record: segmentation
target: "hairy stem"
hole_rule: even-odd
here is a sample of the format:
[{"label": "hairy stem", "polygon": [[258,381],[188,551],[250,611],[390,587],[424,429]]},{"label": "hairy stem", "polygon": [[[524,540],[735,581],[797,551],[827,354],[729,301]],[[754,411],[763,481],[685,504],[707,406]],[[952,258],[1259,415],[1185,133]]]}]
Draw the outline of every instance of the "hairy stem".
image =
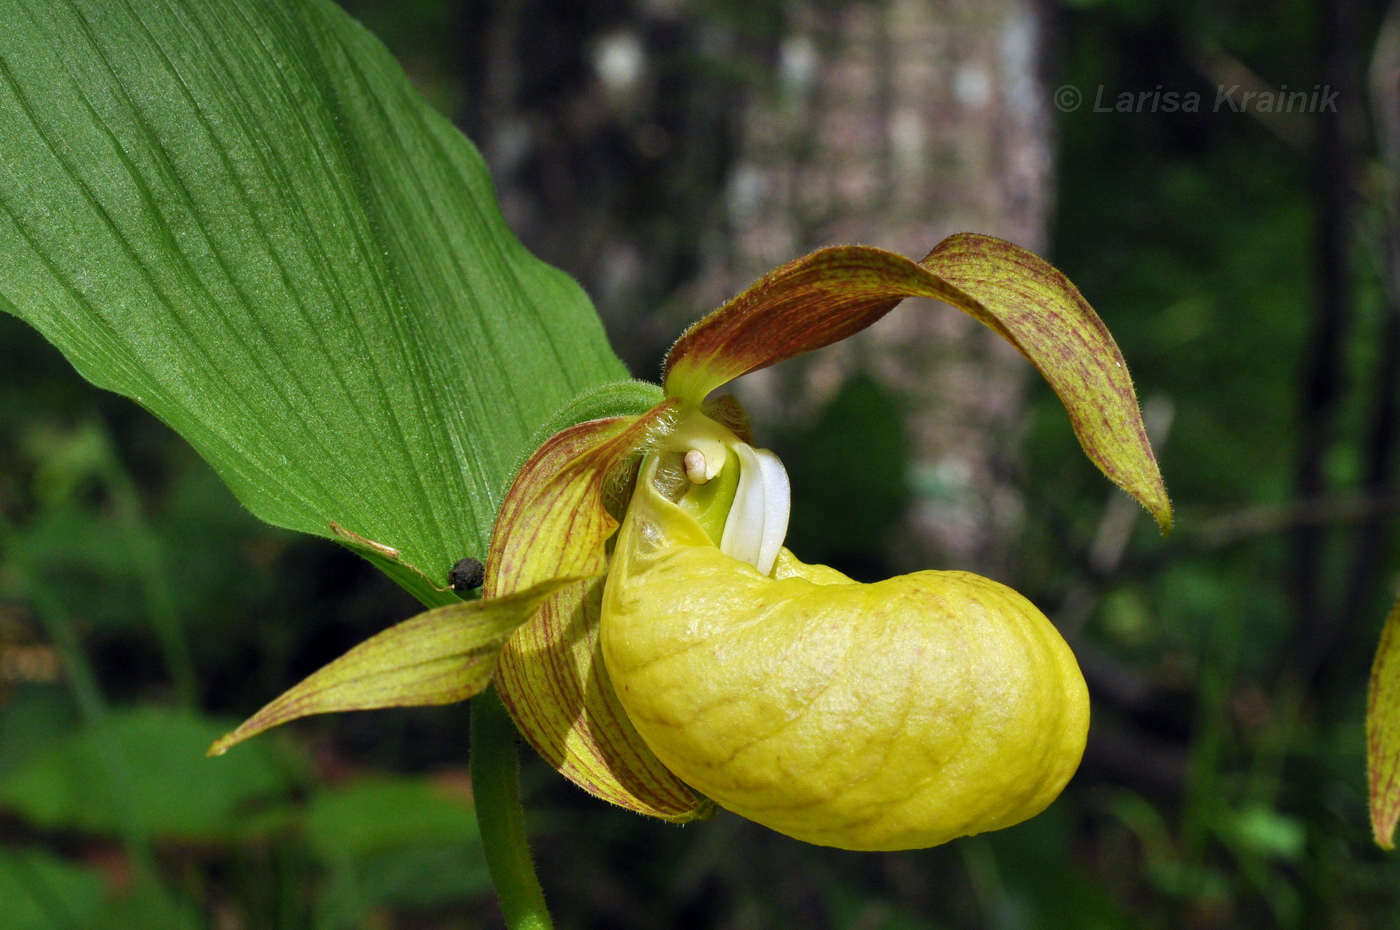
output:
[{"label": "hairy stem", "polygon": [[470,767],[477,818],[487,861],[507,927],[511,930],[550,930],[552,925],[529,850],[519,789],[519,773],[515,728],[494,690],[489,688],[471,701]]}]

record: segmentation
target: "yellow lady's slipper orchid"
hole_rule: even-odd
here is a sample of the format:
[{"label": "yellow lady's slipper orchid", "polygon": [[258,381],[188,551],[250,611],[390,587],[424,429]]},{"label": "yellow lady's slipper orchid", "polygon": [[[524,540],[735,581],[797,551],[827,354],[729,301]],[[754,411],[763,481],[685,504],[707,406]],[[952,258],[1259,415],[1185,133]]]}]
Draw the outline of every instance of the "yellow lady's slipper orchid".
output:
[{"label": "yellow lady's slipper orchid", "polygon": [[[664,452],[647,459],[622,528],[606,583],[600,624],[602,658],[629,718],[663,765],[722,806],[796,838],[823,845],[863,850],[919,848],[1016,823],[1041,811],[1060,791],[1080,762],[1088,726],[1087,692],[1074,658],[1052,625],[1026,599],[996,582],[963,572],[921,572],[874,584],[859,584],[830,568],[806,565],[776,546],[752,559],[725,554],[719,538],[658,489],[658,478],[677,464]],[[747,516],[767,549],[767,531],[735,504],[724,529],[725,543]]]},{"label": "yellow lady's slipper orchid", "polygon": [[430,612],[377,636],[271,703],[214,750],[307,712],[458,700],[492,680],[524,736],[558,771],[596,796],[672,822],[705,817],[715,803],[801,840],[853,849],[911,849],[1018,823],[1049,805],[1078,766],[1088,725],[1087,691],[1071,652],[1045,617],[1020,595],[995,582],[962,572],[920,572],[876,584],[859,584],[830,568],[802,563],[783,547],[789,498],[786,473],[773,454],[756,448],[736,400],[709,395],[730,379],[851,336],[911,296],[937,298],[970,314],[1007,339],[1041,371],[1061,399],[1087,455],[1169,529],[1170,509],[1121,355],[1096,314],[1058,270],[1010,243],[968,233],[945,240],[919,263],[865,246],[825,249],[782,267],[688,330],[668,356],[664,393],[653,390],[650,409],[610,410],[607,392],[564,415],[567,422],[527,460],[504,499],[494,530],[482,599]]}]

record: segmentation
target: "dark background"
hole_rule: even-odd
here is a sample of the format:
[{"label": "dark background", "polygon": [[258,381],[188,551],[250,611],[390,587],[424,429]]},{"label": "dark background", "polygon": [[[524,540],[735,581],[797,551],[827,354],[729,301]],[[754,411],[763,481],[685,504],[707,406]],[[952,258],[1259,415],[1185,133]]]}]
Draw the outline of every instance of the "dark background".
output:
[{"label": "dark background", "polygon": [[[1366,811],[1363,716],[1369,659],[1396,585],[1396,406],[1400,399],[1400,264],[1395,225],[1400,127],[1400,21],[1379,2],[756,0],[356,0],[345,5],[395,51],[424,93],[484,149],[512,224],[530,248],[584,282],[634,375],[651,379],[680,328],[774,265],[820,245],[858,240],[918,255],[961,228],[1002,235],[1049,255],[1099,309],[1131,365],[1176,510],[1178,530],[1166,540],[1082,458],[1056,400],[1019,358],[947,308],[907,307],[862,339],[752,379],[744,394],[762,437],[790,466],[795,496],[790,548],[866,579],[923,567],[977,569],[1021,590],[1062,626],[1092,686],[1095,718],[1085,764],[1060,800],[1026,825],[920,852],[857,855],[802,845],[729,815],[684,829],[644,820],[592,800],[525,751],[523,778],[542,879],[560,927],[779,928],[1371,928],[1400,920],[1400,867],[1371,843]],[[460,928],[499,924],[468,809],[466,706],[304,720],[214,763],[201,759],[207,740],[349,646],[416,611],[416,604],[349,552],[255,523],[181,440],[131,403],[88,387],[38,335],[5,316],[0,333],[0,928],[202,926],[212,928]],[[1336,110],[1276,113],[1216,103],[1220,86],[1247,92],[1334,90]],[[80,641],[96,684],[61,662],[46,632],[60,618]],[[127,785],[106,785],[100,760],[115,740],[129,758]],[[73,697],[100,702],[108,737],[81,730]],[[138,890],[143,836],[164,891]],[[1196,113],[1161,103],[1200,95]],[[1128,92],[1128,112],[1102,112]]]}]

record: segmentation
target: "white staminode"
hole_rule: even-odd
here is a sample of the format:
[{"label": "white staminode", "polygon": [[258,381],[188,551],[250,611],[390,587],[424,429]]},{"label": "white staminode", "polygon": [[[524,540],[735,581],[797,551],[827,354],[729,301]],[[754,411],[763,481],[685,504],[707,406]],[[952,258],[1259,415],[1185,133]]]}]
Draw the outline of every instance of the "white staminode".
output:
[{"label": "white staminode", "polygon": [[774,453],[739,443],[731,446],[738,456],[741,470],[734,501],[725,524],[720,547],[726,555],[751,563],[764,575],[770,574],[785,537],[790,513],[790,484],[785,468]]},{"label": "white staminode", "polygon": [[700,485],[707,483],[711,476],[707,469],[707,460],[703,452],[698,449],[691,449],[683,455],[683,464],[685,473],[689,481],[695,484]]}]

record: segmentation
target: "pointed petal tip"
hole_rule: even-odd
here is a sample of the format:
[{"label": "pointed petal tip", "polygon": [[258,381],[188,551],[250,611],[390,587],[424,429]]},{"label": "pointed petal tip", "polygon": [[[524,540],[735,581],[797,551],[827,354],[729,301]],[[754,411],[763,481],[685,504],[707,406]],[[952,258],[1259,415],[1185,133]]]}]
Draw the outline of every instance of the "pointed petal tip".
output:
[{"label": "pointed petal tip", "polygon": [[1156,521],[1161,536],[1166,537],[1170,535],[1174,526],[1174,516],[1170,502],[1163,493],[1160,498],[1144,502],[1143,505],[1148,512]]},{"label": "pointed petal tip", "polygon": [[276,723],[261,725],[255,724],[258,718],[254,717],[212,743],[206,752],[206,758],[213,758],[223,756],[233,747],[271,728]]},{"label": "pointed petal tip", "polygon": [[207,758],[223,756],[233,747],[280,725],[307,714],[295,712],[287,713],[285,709],[289,692],[270,703],[235,729],[213,742],[205,753]]},{"label": "pointed petal tip", "polygon": [[1110,481],[1140,505],[1155,522],[1161,536],[1166,537],[1170,535],[1174,527],[1174,515],[1172,505],[1159,472],[1154,471],[1147,480],[1127,480],[1121,475],[1116,475],[1096,459],[1095,463]]},{"label": "pointed petal tip", "polygon": [[1400,807],[1396,803],[1396,799],[1384,792],[1378,792],[1372,787],[1369,814],[1375,844],[1382,850],[1391,851],[1395,849],[1394,835],[1397,823],[1400,818]]}]

